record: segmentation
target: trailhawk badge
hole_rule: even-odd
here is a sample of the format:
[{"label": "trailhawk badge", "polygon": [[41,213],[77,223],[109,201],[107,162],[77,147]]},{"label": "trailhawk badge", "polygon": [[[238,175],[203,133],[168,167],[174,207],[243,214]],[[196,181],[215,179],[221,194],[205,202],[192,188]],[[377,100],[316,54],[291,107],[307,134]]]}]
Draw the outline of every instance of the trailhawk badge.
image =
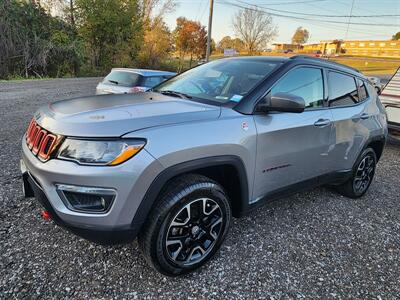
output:
[{"label": "trailhawk badge", "polygon": [[244,131],[247,131],[249,128],[249,126],[247,122],[242,122],[241,126]]}]

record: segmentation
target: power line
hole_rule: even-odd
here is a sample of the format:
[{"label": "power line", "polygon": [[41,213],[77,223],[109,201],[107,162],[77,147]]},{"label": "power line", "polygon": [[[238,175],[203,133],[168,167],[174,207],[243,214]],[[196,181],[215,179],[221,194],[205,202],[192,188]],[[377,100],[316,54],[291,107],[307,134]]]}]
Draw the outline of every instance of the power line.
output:
[{"label": "power line", "polygon": [[201,21],[201,20],[207,8],[207,0],[203,1],[205,2],[205,4],[201,14],[199,18],[200,23]]},{"label": "power line", "polygon": [[280,2],[264,4],[265,5],[272,6],[277,5],[282,6],[280,5],[285,5],[302,4],[318,2],[324,2],[329,0],[305,0],[303,1],[296,1],[284,2]]},{"label": "power line", "polygon": [[347,39],[348,35],[348,33],[350,25],[351,17],[353,10],[355,0],[352,0],[351,8],[350,11],[350,15],[348,21],[347,27],[345,35],[345,39]]},{"label": "power line", "polygon": [[[371,13],[375,13],[376,12],[371,10],[364,8],[366,7],[359,7],[358,10],[360,10]],[[344,2],[337,0],[335,0],[335,2],[348,7],[350,4],[348,2]]]},{"label": "power line", "polygon": [[198,5],[198,8],[197,8],[195,20],[198,21],[199,11],[200,13],[202,2],[200,1]]},{"label": "power line", "polygon": [[[237,0],[235,1],[241,3],[248,5],[253,5],[255,6],[264,8],[268,10],[273,11],[292,14],[308,16],[321,17],[342,18],[349,18],[350,16],[350,15],[335,15],[317,14],[303,13],[292,11],[282,10],[269,8],[258,4],[257,5],[248,3],[248,2]],[[385,17],[400,17],[400,15],[398,14],[382,14],[380,15],[351,15],[351,17],[352,18],[356,18]]]},{"label": "power line", "polygon": [[[312,20],[308,22],[314,25],[312,26],[320,27],[326,29],[330,29],[338,31],[341,31],[346,29],[346,27],[338,25],[330,25],[325,23],[321,23],[317,21],[313,20]],[[387,32],[384,33],[374,32],[374,34],[364,35],[363,38],[368,37],[372,38],[373,37],[387,35]],[[349,33],[350,32],[358,34],[365,34],[365,31],[361,30],[353,29],[349,29]],[[302,25],[303,25],[302,21],[300,20],[293,20],[291,21],[296,22]],[[312,38],[315,38],[315,36],[312,36]]]},{"label": "power line", "polygon": [[272,16],[281,17],[285,18],[302,20],[313,21],[317,21],[326,23],[341,24],[362,25],[366,26],[365,25],[369,26],[373,25],[375,26],[394,27],[398,27],[398,26],[394,24],[374,23],[375,24],[368,23],[354,22],[350,22],[331,20],[311,19],[309,18],[299,17],[281,14],[271,12],[263,10],[258,8],[259,6],[249,3],[246,4],[254,7],[256,8],[247,7],[240,5],[239,4],[227,1],[220,1],[217,3],[222,4],[224,4],[245,9],[255,10],[257,11],[261,11],[268,14]]},{"label": "power line", "polygon": [[[328,7],[321,7],[314,4],[305,4],[307,5],[315,8],[319,10],[328,11],[335,13],[337,13],[342,10],[340,10],[327,8]],[[371,33],[375,33],[378,35],[387,35],[388,33],[387,31],[383,32],[381,31],[377,31],[369,29],[368,28],[368,32]],[[365,33],[365,31],[360,29],[357,32],[357,29],[352,29],[348,31],[350,32]],[[399,20],[400,18],[396,18],[396,20]],[[338,27],[340,26],[334,25]]]}]

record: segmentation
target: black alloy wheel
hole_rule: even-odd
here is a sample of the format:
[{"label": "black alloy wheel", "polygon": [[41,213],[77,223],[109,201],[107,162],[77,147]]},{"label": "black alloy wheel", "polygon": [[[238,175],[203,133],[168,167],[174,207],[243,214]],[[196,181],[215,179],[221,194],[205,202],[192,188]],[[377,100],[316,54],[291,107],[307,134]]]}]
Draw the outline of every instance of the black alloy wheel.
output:
[{"label": "black alloy wheel", "polygon": [[201,198],[193,200],[187,204],[175,215],[170,223],[166,237],[165,246],[166,252],[170,260],[175,263],[182,266],[188,266],[200,262],[212,249],[215,245],[222,231],[223,219],[223,214],[219,205],[213,200],[209,198]]},{"label": "black alloy wheel", "polygon": [[227,195],[221,185],[207,177],[196,174],[187,174],[169,181],[165,189],[160,196],[147,219],[138,237],[139,245],[143,254],[150,266],[162,273],[169,276],[175,276],[188,273],[205,264],[218,250],[227,234],[232,218],[231,204]]},{"label": "black alloy wheel", "polygon": [[377,158],[375,151],[371,148],[366,148],[359,156],[352,170],[350,178],[345,182],[341,184],[336,187],[337,191],[344,196],[352,198],[358,198],[364,195],[367,191],[372,182],[375,173]]},{"label": "black alloy wheel", "polygon": [[373,154],[368,154],[361,160],[357,167],[357,168],[353,181],[353,187],[354,191],[358,194],[363,194],[368,188],[371,183],[375,170],[375,158],[371,155]]}]

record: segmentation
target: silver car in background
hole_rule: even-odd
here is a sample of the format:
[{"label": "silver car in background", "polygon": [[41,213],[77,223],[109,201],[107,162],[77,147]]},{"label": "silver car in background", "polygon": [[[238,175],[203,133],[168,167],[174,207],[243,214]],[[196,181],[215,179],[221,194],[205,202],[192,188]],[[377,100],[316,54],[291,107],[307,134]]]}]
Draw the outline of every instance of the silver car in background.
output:
[{"label": "silver car in background", "polygon": [[96,94],[125,94],[132,93],[143,92],[176,75],[176,73],[172,72],[153,70],[141,69],[119,68],[113,68],[109,74],[97,85],[96,90]]}]

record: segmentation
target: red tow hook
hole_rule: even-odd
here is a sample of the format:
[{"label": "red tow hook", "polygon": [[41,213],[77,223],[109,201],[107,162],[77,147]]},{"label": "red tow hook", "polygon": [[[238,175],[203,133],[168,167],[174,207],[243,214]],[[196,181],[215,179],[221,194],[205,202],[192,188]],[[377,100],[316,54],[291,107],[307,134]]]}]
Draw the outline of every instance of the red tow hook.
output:
[{"label": "red tow hook", "polygon": [[51,220],[51,217],[48,211],[47,210],[43,210],[41,213],[42,218],[47,221]]}]

